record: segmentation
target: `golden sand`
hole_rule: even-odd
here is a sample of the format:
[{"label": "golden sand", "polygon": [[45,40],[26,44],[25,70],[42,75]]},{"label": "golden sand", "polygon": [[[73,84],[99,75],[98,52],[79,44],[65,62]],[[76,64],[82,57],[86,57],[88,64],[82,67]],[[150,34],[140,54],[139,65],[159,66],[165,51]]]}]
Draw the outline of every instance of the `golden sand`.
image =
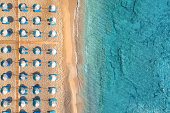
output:
[{"label": "golden sand", "polygon": [[66,76],[65,83],[65,89],[67,93],[66,92],[65,101],[65,112],[68,113],[78,113],[77,110],[76,101],[77,85],[75,79],[77,74],[76,69],[76,61],[74,51],[73,33],[73,26],[74,16],[74,12],[76,9],[77,1],[75,0],[65,0],[64,4],[63,5],[63,13],[64,33],[64,47],[63,51],[64,59],[63,66],[64,64],[64,72]]},{"label": "golden sand", "polygon": [[[65,91],[67,92],[65,98],[65,112],[68,113],[82,113],[85,107],[85,103],[81,96],[81,95],[83,88],[81,83],[84,81],[82,75],[81,77],[79,76],[78,78],[78,72],[80,74],[77,69],[77,67],[79,64],[82,65],[83,58],[81,54],[80,59],[78,59],[78,63],[77,65],[76,63],[76,59],[77,53],[74,51],[78,51],[77,50],[75,46],[79,45],[77,43],[77,38],[83,38],[83,36],[77,37],[77,31],[81,31],[80,30],[82,31],[78,33],[81,35],[83,35],[83,24],[84,18],[83,20],[84,14],[84,12],[80,12],[82,13],[80,18],[75,18],[77,11],[77,0],[65,0],[63,7],[63,12],[64,18],[63,16],[64,24],[64,48],[63,53],[64,51],[64,62],[63,64],[65,68],[64,67],[64,72],[66,76],[65,83]],[[81,27],[79,28],[75,27],[78,24],[82,24],[77,26]],[[81,11],[84,11],[84,7],[83,8],[82,6]],[[74,27],[74,31],[73,31],[73,27]],[[82,41],[84,40],[80,40],[78,41]],[[78,23],[81,22],[83,23]],[[81,47],[80,49],[82,50]],[[74,25],[73,24],[74,21]],[[74,34],[72,33],[74,32]],[[81,46],[83,46],[82,44]],[[74,36],[74,39],[73,37]]]},{"label": "golden sand", "polygon": [[[42,112],[46,112],[54,109],[58,113],[68,113],[70,112],[77,113],[76,99],[77,87],[77,82],[75,82],[76,74],[76,69],[75,56],[73,46],[74,48],[73,39],[73,28],[74,12],[77,4],[77,0],[63,0],[65,1],[57,0],[38,0],[34,1],[26,0],[23,1],[19,0],[0,0],[0,3],[4,2],[13,4],[13,9],[9,12],[0,11],[0,16],[13,16],[15,21],[9,25],[5,25],[0,23],[1,25],[1,29],[5,29],[12,28],[14,32],[11,37],[0,37],[0,48],[8,45],[12,47],[12,52],[8,54],[0,54],[0,61],[10,58],[14,61],[11,66],[4,68],[0,66],[0,75],[8,71],[12,71],[13,74],[11,79],[7,81],[2,81],[1,79],[0,88],[10,83],[12,87],[11,92],[6,95],[0,94],[0,100],[4,99],[12,96],[13,100],[10,106],[6,108],[0,107],[0,112],[4,111],[10,108],[12,112],[18,112],[22,109],[29,113],[33,112],[36,108],[33,107],[32,103],[32,99],[36,96],[32,92],[32,88],[35,84],[39,84],[42,88],[42,92],[38,96],[42,99],[41,103],[40,108]],[[18,92],[19,86],[23,84],[29,87],[28,93],[25,97],[29,100],[27,105],[23,108],[19,107],[18,103],[21,96]],[[32,80],[32,72],[39,71],[42,76],[42,80],[37,82]],[[20,58],[24,58],[29,61],[28,67],[20,68],[18,63]],[[39,15],[42,19],[42,24],[39,26],[33,25],[32,18]],[[19,73],[25,71],[29,75],[28,80],[20,81],[18,77]],[[27,4],[29,8],[28,7],[28,12],[22,12],[18,9],[18,5],[23,2]],[[33,60],[38,58],[42,60],[42,67],[34,68],[32,64]],[[57,106],[54,108],[49,107],[48,102],[49,98],[57,98]],[[20,25],[18,21],[21,16],[25,16],[29,19],[28,25]],[[47,20],[51,17],[57,17],[57,26],[49,26]],[[36,3],[42,6],[42,12],[33,12],[31,6]],[[18,31],[22,28],[28,30],[28,37],[24,38],[19,36]],[[23,55],[19,54],[19,50],[18,50],[21,45],[29,49],[29,54]],[[42,38],[37,38],[33,37],[32,33],[34,29],[39,29],[42,33]],[[42,55],[34,55],[32,51],[35,46],[38,46],[42,48]],[[52,56],[46,53],[47,49],[53,48],[57,48],[57,56]],[[48,6],[52,4],[57,5],[57,13],[52,13],[48,12]],[[49,74],[54,74],[56,73],[58,74],[57,81],[53,83],[48,80]],[[57,94],[52,96],[48,92],[47,87],[57,87]],[[57,30],[57,38],[49,38],[47,33],[51,30]],[[57,61],[57,68],[53,69],[49,68],[47,62],[49,61]],[[71,104],[66,102],[71,99]]]}]

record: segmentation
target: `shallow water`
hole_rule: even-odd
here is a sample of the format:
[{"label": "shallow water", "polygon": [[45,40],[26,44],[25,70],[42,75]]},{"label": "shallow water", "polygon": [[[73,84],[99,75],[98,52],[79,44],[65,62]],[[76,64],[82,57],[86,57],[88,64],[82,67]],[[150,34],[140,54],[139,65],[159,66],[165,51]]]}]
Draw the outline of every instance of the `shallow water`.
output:
[{"label": "shallow water", "polygon": [[86,82],[86,86],[85,95],[87,104],[86,109],[86,113],[167,113],[169,109],[168,106],[170,102],[169,92],[170,74],[170,16],[170,0],[86,0],[86,12],[85,35],[85,55],[84,74]]}]

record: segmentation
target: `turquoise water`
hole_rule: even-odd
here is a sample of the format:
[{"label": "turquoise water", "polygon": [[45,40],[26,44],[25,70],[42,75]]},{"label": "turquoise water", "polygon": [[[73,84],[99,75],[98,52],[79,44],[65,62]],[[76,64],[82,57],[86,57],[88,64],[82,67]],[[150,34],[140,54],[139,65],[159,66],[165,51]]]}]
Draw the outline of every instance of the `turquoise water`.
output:
[{"label": "turquoise water", "polygon": [[85,35],[85,57],[84,72],[86,83],[85,95],[86,99],[86,113],[169,113],[170,97],[170,16],[170,0],[86,0],[86,12]]}]

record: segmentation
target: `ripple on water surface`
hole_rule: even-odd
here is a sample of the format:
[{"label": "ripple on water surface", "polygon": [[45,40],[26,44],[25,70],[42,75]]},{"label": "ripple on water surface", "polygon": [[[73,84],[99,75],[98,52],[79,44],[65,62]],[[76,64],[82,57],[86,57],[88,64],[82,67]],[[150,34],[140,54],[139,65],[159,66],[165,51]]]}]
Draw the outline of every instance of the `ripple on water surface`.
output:
[{"label": "ripple on water surface", "polygon": [[168,110],[168,84],[169,80],[168,78],[170,71],[170,60],[169,53],[170,49],[169,32],[169,23],[168,16],[170,3],[166,0],[97,0],[86,1],[86,8],[85,53],[85,60],[84,69],[86,80],[86,92],[87,106],[86,112],[89,113],[154,113],[152,112],[161,113],[166,113]]}]

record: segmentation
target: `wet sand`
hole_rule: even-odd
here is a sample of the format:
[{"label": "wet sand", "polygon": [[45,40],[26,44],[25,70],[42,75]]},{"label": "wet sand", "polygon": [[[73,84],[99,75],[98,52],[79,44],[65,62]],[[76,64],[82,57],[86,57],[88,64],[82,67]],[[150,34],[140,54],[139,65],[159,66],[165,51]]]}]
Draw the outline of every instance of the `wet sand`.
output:
[{"label": "wet sand", "polygon": [[77,87],[77,83],[75,82],[77,77],[76,78],[77,74],[76,63],[76,58],[74,52],[73,32],[73,26],[74,16],[74,12],[76,9],[77,1],[75,0],[65,0],[65,1],[63,5],[63,16],[64,30],[64,47],[63,52],[64,58],[63,65],[65,68],[64,67],[64,72],[66,76],[65,83],[65,92],[66,90],[65,99],[65,113],[79,113],[77,112],[76,99]]},{"label": "wet sand", "polygon": [[[82,77],[79,77],[78,74],[80,74],[78,70],[77,71],[77,66],[83,62],[83,58],[80,56],[79,58],[81,57],[81,59],[78,59],[80,61],[77,61],[77,49],[76,46],[80,47],[78,46],[76,38],[79,38],[76,36],[78,36],[78,28],[80,31],[80,29],[83,30],[83,26],[82,26],[79,28],[77,27],[79,19],[81,19],[81,22],[83,22],[83,18],[79,18],[78,20],[77,15],[77,9],[78,5],[77,4],[77,0],[65,0],[63,8],[64,24],[64,47],[63,51],[64,59],[63,65],[65,66],[64,70],[65,76],[66,74],[65,85],[65,92],[66,90],[65,99],[65,112],[68,113],[81,113],[84,108],[84,104],[85,105],[83,100],[81,97],[81,93],[83,89],[81,84],[83,80]],[[80,40],[78,41],[82,41],[84,40]],[[82,44],[83,44],[84,43],[79,42]],[[83,35],[82,32],[81,34]],[[83,37],[78,37],[81,38]],[[84,45],[80,45],[82,46]]]}]

